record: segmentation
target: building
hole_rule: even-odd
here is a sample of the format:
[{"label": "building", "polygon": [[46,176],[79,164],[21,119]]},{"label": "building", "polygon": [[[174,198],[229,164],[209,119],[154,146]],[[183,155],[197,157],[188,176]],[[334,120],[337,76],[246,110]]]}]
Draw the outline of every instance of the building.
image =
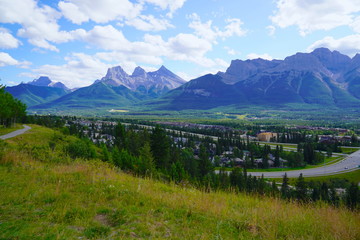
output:
[{"label": "building", "polygon": [[261,132],[263,133],[259,133],[257,136],[257,139],[260,141],[270,142],[273,139],[278,137],[278,134],[277,133],[267,132]]}]

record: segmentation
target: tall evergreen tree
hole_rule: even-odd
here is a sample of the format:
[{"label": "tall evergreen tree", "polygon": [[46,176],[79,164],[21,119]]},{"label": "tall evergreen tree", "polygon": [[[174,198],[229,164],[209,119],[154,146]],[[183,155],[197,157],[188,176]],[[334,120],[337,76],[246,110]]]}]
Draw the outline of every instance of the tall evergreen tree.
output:
[{"label": "tall evergreen tree", "polygon": [[297,180],[295,184],[296,194],[296,198],[301,201],[305,201],[307,198],[307,183],[306,183],[304,178],[302,174],[303,173],[301,173]]},{"label": "tall evergreen tree", "polygon": [[200,148],[199,159],[200,157],[199,166],[200,176],[203,177],[209,173],[213,168],[212,164],[209,158],[209,155],[204,145],[201,145]]},{"label": "tall evergreen tree", "polygon": [[166,134],[165,130],[161,128],[157,125],[153,130],[153,131],[150,137],[151,141],[151,150],[157,167],[162,169],[166,169],[171,166],[170,165],[170,141]]},{"label": "tall evergreen tree", "polygon": [[139,160],[139,165],[138,170],[139,168],[139,173],[144,176],[150,176],[155,170],[155,166],[153,157],[151,151],[150,145],[148,142],[140,149]]},{"label": "tall evergreen tree", "polygon": [[359,190],[358,186],[353,182],[352,182],[350,186],[346,189],[346,205],[351,209],[356,209],[356,208],[360,201]]},{"label": "tall evergreen tree", "polygon": [[285,173],[281,187],[281,196],[286,199],[289,198],[290,198],[290,193],[289,182],[289,178],[288,178],[286,173]]}]

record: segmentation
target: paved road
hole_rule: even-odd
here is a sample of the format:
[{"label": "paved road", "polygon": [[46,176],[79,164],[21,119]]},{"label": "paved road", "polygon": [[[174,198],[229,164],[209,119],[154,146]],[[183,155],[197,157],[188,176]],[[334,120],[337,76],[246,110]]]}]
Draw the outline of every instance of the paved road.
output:
[{"label": "paved road", "polygon": [[319,176],[339,174],[341,173],[353,171],[360,169],[359,167],[360,163],[360,151],[356,151],[358,152],[353,153],[347,157],[343,160],[336,163],[323,166],[315,168],[298,170],[289,171],[266,172],[248,172],[253,176],[260,176],[264,173],[264,177],[273,178],[279,178],[283,177],[286,172],[288,177],[298,177],[302,173],[304,177],[308,177]]},{"label": "paved road", "polygon": [[23,129],[17,130],[12,132],[5,135],[0,136],[0,139],[4,140],[10,138],[17,136],[24,133],[30,129],[31,129],[31,127],[26,125],[22,125],[25,127]]}]

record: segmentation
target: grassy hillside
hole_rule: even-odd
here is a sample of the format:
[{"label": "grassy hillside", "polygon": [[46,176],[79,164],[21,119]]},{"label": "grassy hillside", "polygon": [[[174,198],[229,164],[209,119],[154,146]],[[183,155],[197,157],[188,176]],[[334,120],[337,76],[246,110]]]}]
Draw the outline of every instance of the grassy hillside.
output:
[{"label": "grassy hillside", "polygon": [[220,192],[206,193],[190,187],[166,184],[150,179],[136,178],[96,159],[87,161],[79,159],[73,160],[65,155],[63,148],[68,142],[75,141],[74,137],[66,136],[49,129],[32,125],[33,129],[17,138],[7,140],[7,144],[1,143],[4,154],[0,161],[0,239],[122,239],[126,238],[155,239],[328,239],[360,239],[360,215],[341,208],[336,209],[321,203],[314,206],[287,202],[278,199]]}]

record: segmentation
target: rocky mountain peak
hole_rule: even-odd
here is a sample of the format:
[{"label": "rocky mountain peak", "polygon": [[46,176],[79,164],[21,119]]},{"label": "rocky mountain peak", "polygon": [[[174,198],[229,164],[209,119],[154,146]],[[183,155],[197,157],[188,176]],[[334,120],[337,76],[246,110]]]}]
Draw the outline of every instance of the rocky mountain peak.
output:
[{"label": "rocky mountain peak", "polygon": [[34,79],[33,81],[26,83],[28,84],[37,86],[48,87],[61,88],[65,90],[69,90],[63,83],[59,82],[54,82],[47,76],[41,76],[37,79]]},{"label": "rocky mountain peak", "polygon": [[174,77],[174,76],[179,77],[176,75],[165,67],[165,66],[162,65],[157,71],[153,72],[154,73],[158,74],[163,75]]},{"label": "rocky mountain peak", "polygon": [[114,79],[114,78],[116,79],[124,77],[128,77],[129,75],[125,72],[121,66],[114,66],[116,67],[109,68],[105,77],[105,78],[110,79]]},{"label": "rocky mountain peak", "polygon": [[163,91],[163,89],[172,89],[177,87],[186,82],[162,65],[157,71],[153,72],[147,72],[142,68],[138,66],[133,71],[132,75],[128,75],[120,66],[116,66],[118,67],[109,68],[105,77],[103,77],[101,81],[114,86],[124,86],[131,90],[135,91],[140,88],[144,91],[144,89],[148,90],[154,88],[160,91]]},{"label": "rocky mountain peak", "polygon": [[330,51],[329,49],[325,48],[319,48],[314,50],[311,54],[312,55],[316,56],[326,68],[335,73],[337,73],[343,71],[346,66],[347,65],[351,62],[351,58],[346,55],[344,55],[337,51]]},{"label": "rocky mountain peak", "polygon": [[135,68],[131,76],[134,77],[146,77],[146,73],[147,74],[145,70],[139,66]]},{"label": "rocky mountain peak", "polygon": [[218,73],[218,75],[223,77],[223,81],[228,84],[234,84],[237,82],[244,80],[249,77],[253,75],[266,70],[266,69],[270,69],[278,65],[280,63],[279,62],[275,60],[271,61],[262,59],[258,58],[260,59],[247,60],[243,61],[243,60],[236,59],[238,60],[232,60],[230,65],[228,68],[225,73]]},{"label": "rocky mountain peak", "polygon": [[49,77],[45,76],[41,76],[37,79],[34,79],[34,80],[28,83],[28,84],[38,86],[49,86],[52,82]]}]

